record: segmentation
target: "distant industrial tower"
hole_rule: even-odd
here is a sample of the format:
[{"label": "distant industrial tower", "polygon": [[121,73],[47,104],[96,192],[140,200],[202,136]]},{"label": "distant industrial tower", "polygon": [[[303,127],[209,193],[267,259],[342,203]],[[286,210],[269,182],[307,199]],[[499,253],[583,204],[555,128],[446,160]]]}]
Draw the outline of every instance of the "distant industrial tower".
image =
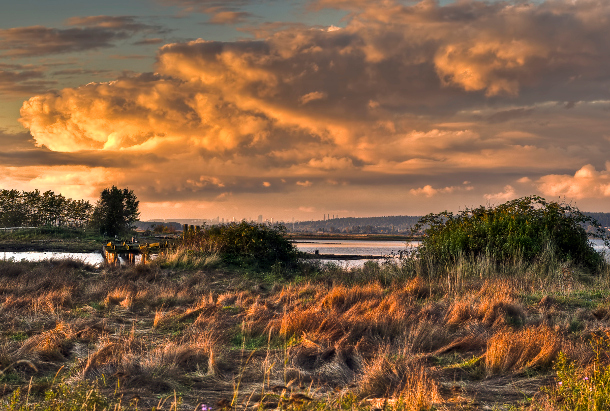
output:
[{"label": "distant industrial tower", "polygon": [[263,216],[261,215],[259,215],[257,220],[258,224],[262,224],[263,220]]}]

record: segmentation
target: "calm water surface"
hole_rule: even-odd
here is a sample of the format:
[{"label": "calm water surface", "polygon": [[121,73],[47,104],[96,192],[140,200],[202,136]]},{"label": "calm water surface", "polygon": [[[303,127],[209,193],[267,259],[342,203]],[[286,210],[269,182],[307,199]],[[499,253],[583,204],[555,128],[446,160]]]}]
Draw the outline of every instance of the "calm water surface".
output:
[{"label": "calm water surface", "polygon": [[34,262],[48,260],[58,260],[69,259],[78,260],[94,266],[100,265],[104,262],[104,258],[101,253],[77,253],[55,252],[43,252],[33,251],[31,252],[0,252],[0,260],[6,260]]},{"label": "calm water surface", "polygon": [[[373,241],[351,240],[302,240],[293,242],[298,250],[309,253],[314,253],[317,249],[320,254],[351,255],[374,256],[386,256],[396,254],[400,251],[405,251],[407,247],[412,248],[416,247],[420,242],[390,241]],[[321,262],[331,262],[346,267],[356,267],[361,266],[368,260],[364,259],[352,260],[326,260],[322,259]]]},{"label": "calm water surface", "polygon": [[[402,250],[412,249],[418,246],[420,242],[390,241],[370,241],[348,240],[310,240],[306,241],[295,241],[294,243],[298,250],[309,253],[314,253],[317,249],[320,254],[376,256],[385,256],[395,254]],[[37,261],[50,260],[72,259],[96,266],[104,263],[104,256],[100,253],[76,253],[54,252],[35,252],[0,252],[0,260],[27,261],[33,262]],[[356,260],[319,260],[323,263],[330,262],[346,267],[359,267],[369,260],[363,259]],[[601,240],[591,240],[593,247],[599,252],[605,252],[606,259],[610,260],[610,253]],[[123,255],[118,257],[121,264],[129,262]],[[136,264],[141,261],[141,256],[136,254],[135,259]]]}]

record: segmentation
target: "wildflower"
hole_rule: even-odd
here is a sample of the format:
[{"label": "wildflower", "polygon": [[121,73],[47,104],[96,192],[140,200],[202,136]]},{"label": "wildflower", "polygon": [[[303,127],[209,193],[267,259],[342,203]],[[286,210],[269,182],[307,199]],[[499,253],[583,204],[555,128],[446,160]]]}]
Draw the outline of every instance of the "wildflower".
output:
[{"label": "wildflower", "polygon": [[587,381],[590,379],[587,377],[582,378],[585,380],[583,381]]},{"label": "wildflower", "polygon": [[211,411],[212,409],[212,407],[205,404],[202,404],[201,407],[200,411]]},{"label": "wildflower", "polygon": [[558,381],[558,385],[561,386],[562,384],[561,380],[559,383]]}]

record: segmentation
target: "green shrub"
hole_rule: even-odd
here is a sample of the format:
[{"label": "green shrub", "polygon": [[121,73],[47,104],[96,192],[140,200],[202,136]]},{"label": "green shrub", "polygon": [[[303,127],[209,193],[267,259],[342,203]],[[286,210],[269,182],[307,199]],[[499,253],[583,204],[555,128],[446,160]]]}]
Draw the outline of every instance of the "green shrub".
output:
[{"label": "green shrub", "polygon": [[604,230],[595,220],[583,214],[576,208],[568,204],[549,201],[537,196],[530,196],[507,202],[498,206],[467,209],[456,214],[447,211],[437,214],[430,214],[420,219],[414,230],[424,234],[419,253],[419,257],[429,257],[441,262],[456,262],[464,257],[487,258],[497,263],[505,263],[521,259],[531,263],[550,254],[561,261],[569,261],[590,269],[596,269],[603,261],[603,257],[595,251],[590,243],[585,226],[594,229],[593,236],[606,239]]},{"label": "green shrub", "polygon": [[285,227],[281,225],[272,225],[259,224],[243,221],[238,223],[231,223],[226,225],[206,227],[200,230],[192,229],[185,231],[180,248],[200,253],[219,255],[224,262],[231,265],[246,266],[250,268],[269,269],[278,263],[290,267],[295,265],[300,254],[291,242],[285,238]]}]

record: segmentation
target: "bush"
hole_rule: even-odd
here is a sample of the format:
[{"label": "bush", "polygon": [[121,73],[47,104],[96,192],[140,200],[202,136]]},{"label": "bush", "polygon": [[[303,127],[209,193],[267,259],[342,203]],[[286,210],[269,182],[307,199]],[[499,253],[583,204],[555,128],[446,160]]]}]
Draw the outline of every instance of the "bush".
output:
[{"label": "bush", "polygon": [[570,261],[593,270],[603,262],[603,257],[592,248],[585,227],[587,225],[594,230],[593,235],[605,239],[604,230],[595,220],[583,214],[576,208],[568,204],[549,201],[537,196],[530,196],[514,200],[495,207],[481,207],[473,209],[467,209],[455,215],[447,211],[437,214],[430,214],[420,219],[414,230],[424,234],[419,253],[420,257],[429,257],[444,262],[455,262],[464,257],[486,257],[497,263],[505,263],[521,259],[532,263],[542,255],[550,252],[561,261]]},{"label": "bush", "polygon": [[191,229],[184,232],[181,248],[206,254],[217,254],[226,263],[262,269],[268,269],[279,263],[288,266],[293,266],[298,261],[299,253],[291,242],[285,238],[285,227],[280,225],[273,226],[243,221],[220,226],[205,227],[201,230]]}]

